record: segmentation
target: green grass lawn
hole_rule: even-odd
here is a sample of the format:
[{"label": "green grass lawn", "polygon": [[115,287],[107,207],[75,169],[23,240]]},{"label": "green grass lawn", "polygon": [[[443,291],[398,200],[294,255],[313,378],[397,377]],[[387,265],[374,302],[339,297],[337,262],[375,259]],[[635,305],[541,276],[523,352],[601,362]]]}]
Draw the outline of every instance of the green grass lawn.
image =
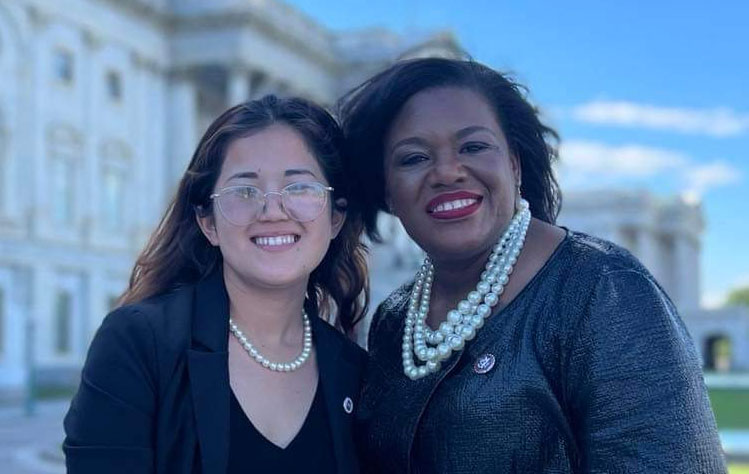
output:
[{"label": "green grass lawn", "polygon": [[729,465],[728,470],[729,468],[729,474],[749,474],[749,464],[731,464],[733,465]]},{"label": "green grass lawn", "polygon": [[[749,389],[722,389],[709,389],[709,395],[717,423],[719,429],[742,429],[749,430]],[[740,469],[739,473],[745,472],[749,474],[749,471],[741,471]]]}]

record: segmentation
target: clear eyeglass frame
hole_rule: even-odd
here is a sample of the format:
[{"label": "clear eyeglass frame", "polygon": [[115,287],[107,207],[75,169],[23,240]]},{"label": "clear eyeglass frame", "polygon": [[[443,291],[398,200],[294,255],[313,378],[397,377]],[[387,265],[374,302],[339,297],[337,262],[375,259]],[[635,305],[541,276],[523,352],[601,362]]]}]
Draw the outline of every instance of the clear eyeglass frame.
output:
[{"label": "clear eyeglass frame", "polygon": [[[228,222],[237,226],[245,226],[257,221],[262,212],[266,211],[268,204],[268,196],[273,195],[279,196],[281,207],[284,213],[292,219],[298,222],[308,222],[312,221],[321,215],[326,206],[329,193],[333,192],[334,188],[318,182],[302,182],[300,183],[293,183],[286,186],[279,191],[269,191],[265,192],[256,186],[244,185],[229,186],[221,189],[216,193],[211,194],[208,198],[216,203],[219,211]],[[255,198],[259,204],[255,213],[251,217],[240,222],[233,219],[229,216],[229,212],[225,211],[222,205],[222,197],[239,190],[248,188],[257,191]],[[313,215],[308,215],[301,219],[298,213],[294,211],[293,206],[288,206],[287,201],[291,195],[291,190],[302,186],[314,187],[324,196],[317,211]]]}]

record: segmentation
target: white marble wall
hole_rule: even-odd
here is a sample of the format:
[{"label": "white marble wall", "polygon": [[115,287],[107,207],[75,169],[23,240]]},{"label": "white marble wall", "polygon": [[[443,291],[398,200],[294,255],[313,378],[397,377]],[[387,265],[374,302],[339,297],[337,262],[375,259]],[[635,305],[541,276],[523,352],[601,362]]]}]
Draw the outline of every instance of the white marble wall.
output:
[{"label": "white marble wall", "polygon": [[[73,1],[69,9],[61,9],[62,2],[12,0],[0,3],[0,73],[4,79],[0,94],[0,125],[5,141],[3,197],[0,213],[0,286],[4,291],[3,352],[0,356],[0,393],[19,393],[27,377],[28,357],[31,353],[40,378],[71,378],[80,366],[92,334],[108,309],[110,300],[124,289],[134,254],[159,217],[167,188],[165,153],[165,76],[154,66],[165,59],[146,59],[159,51],[166,51],[166,40],[161,38],[162,47],[153,48],[154,35],[146,21],[142,26],[124,16],[113,15],[98,2]],[[104,174],[110,166],[118,166],[124,177],[122,222],[115,228],[108,228],[104,214]],[[63,154],[72,166],[72,212],[70,222],[56,221],[55,158]],[[60,354],[55,348],[56,332],[55,295],[64,290],[70,294],[73,308],[69,329],[70,352]],[[66,51],[73,59],[73,79],[68,83],[55,79],[54,58],[58,51]],[[114,101],[107,92],[106,75],[113,71],[121,76],[122,98]],[[109,20],[107,25],[90,21],[98,14]]]}]

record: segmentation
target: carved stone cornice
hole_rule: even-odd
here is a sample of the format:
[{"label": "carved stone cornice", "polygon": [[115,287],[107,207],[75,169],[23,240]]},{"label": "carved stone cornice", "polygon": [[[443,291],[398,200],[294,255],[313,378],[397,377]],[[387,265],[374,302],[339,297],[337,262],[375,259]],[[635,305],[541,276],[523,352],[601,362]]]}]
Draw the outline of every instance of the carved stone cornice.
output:
[{"label": "carved stone cornice", "polygon": [[268,36],[275,41],[292,49],[309,58],[317,64],[322,66],[330,72],[336,72],[341,68],[337,57],[334,53],[332,34],[328,33],[315,32],[324,44],[320,45],[312,41],[306,41],[302,34],[292,28],[285,29],[268,18],[264,18],[255,11],[237,12],[233,10],[221,13],[206,14],[194,17],[172,16],[169,20],[169,30],[174,33],[201,30],[225,30],[232,27],[254,29]]}]

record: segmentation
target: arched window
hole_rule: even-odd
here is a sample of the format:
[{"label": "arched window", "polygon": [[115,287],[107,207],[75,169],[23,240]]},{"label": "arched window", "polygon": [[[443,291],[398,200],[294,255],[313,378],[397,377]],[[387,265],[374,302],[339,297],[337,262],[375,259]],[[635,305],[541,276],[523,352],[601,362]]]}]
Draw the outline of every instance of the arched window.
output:
[{"label": "arched window", "polygon": [[55,311],[54,315],[55,319],[54,330],[55,349],[58,354],[66,354],[71,352],[72,346],[72,333],[73,303],[72,296],[69,291],[63,290],[59,290],[55,302]]},{"label": "arched window", "polygon": [[6,298],[5,289],[0,286],[0,360],[4,356],[6,348],[5,346],[6,330],[7,323],[6,304]]},{"label": "arched window", "polygon": [[10,175],[10,166],[8,152],[8,136],[7,132],[3,126],[2,114],[0,111],[0,215],[5,214],[8,210],[9,198],[8,193],[10,189],[9,183]]},{"label": "arched window", "polygon": [[712,371],[725,372],[730,371],[732,363],[732,346],[730,338],[721,334],[713,335],[706,338],[704,348],[704,369],[707,371]]},{"label": "arched window", "polygon": [[112,141],[105,144],[102,148],[100,196],[100,203],[102,226],[109,233],[119,233],[127,229],[126,209],[128,180],[130,165],[130,151],[126,144]]},{"label": "arched window", "polygon": [[74,58],[73,53],[63,48],[57,48],[53,53],[53,62],[52,66],[54,80],[59,84],[68,85],[72,84],[74,80]]},{"label": "arched window", "polygon": [[70,227],[76,220],[76,205],[78,196],[80,176],[79,176],[82,151],[82,139],[79,133],[67,125],[60,125],[50,129],[49,140],[49,181],[46,191],[46,197],[51,210],[51,215],[55,223]]}]

